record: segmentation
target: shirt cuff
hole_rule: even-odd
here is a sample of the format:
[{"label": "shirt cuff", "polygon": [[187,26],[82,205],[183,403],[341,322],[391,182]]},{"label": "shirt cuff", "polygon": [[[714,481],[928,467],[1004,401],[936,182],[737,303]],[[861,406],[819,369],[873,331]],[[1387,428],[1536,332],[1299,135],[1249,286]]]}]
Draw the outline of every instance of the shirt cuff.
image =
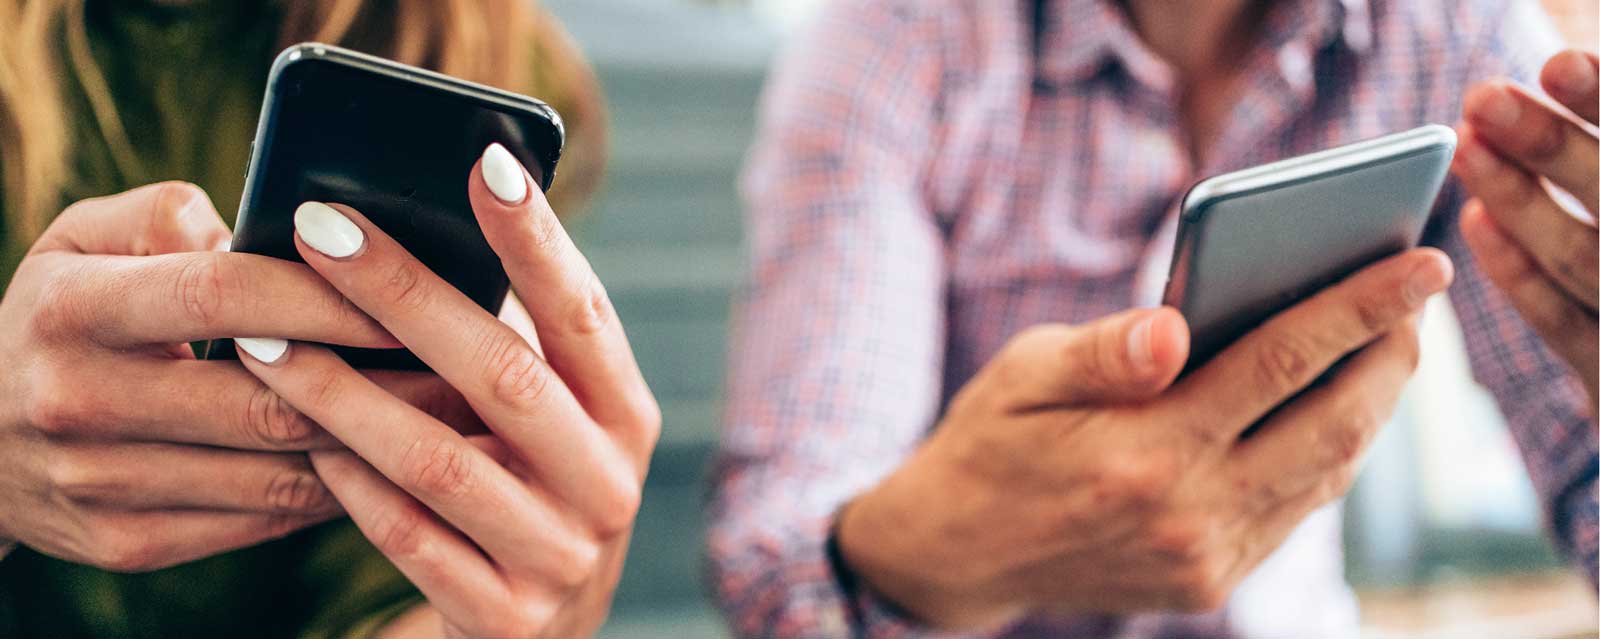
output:
[{"label": "shirt cuff", "polygon": [[848,605],[855,627],[860,629],[859,635],[871,639],[985,639],[1000,635],[999,631],[983,632],[957,632],[936,630],[910,617],[903,609],[880,595],[856,576],[845,562],[838,546],[834,528],[830,525],[825,546],[828,561],[838,587]]}]

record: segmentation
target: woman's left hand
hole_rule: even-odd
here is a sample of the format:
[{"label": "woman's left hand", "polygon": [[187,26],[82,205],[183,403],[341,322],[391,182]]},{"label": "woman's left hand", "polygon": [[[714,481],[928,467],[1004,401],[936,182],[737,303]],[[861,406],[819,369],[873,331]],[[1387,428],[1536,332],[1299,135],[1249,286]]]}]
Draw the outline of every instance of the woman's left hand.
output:
[{"label": "woman's left hand", "polygon": [[405,616],[402,621],[441,617],[443,635],[454,637],[574,637],[592,634],[605,618],[640,498],[641,486],[659,430],[660,416],[603,287],[521,165],[499,145],[491,145],[469,175],[469,194],[478,222],[505,267],[517,296],[526,304],[537,336],[522,334],[485,311],[416,260],[406,250],[349,207],[307,203],[295,212],[296,244],[306,262],[464,395],[491,433],[466,436],[392,396],[322,346],[273,340],[239,340],[246,366],[282,397],[350,448],[311,454],[316,471],[365,535],[425,594],[433,610]]}]

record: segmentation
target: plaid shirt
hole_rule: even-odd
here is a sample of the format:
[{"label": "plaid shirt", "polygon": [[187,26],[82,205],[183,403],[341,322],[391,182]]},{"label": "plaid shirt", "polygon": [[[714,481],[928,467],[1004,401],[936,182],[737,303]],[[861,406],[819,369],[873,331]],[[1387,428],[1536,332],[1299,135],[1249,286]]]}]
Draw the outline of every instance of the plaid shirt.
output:
[{"label": "plaid shirt", "polygon": [[[1188,185],[1206,176],[1433,122],[1456,122],[1463,92],[1474,81],[1503,73],[1528,82],[1560,41],[1533,3],[1501,0],[1282,0],[1268,9],[1263,44],[1250,54],[1237,105],[1199,167],[1186,154],[1174,70],[1144,47],[1120,11],[1106,0],[1050,0],[1037,23],[1028,0],[845,0],[835,3],[781,61],[765,95],[763,125],[746,174],[751,275],[736,321],[725,428],[714,478],[708,553],[712,582],[737,634],[762,637],[919,636],[933,633],[904,618],[829,561],[834,512],[901,464],[935,424],[947,400],[1012,335],[1037,322],[1083,322],[1152,300],[1164,274],[1177,202]],[[1475,376],[1499,399],[1562,550],[1595,575],[1597,439],[1584,392],[1480,273],[1456,232],[1461,190],[1451,182],[1424,239],[1452,255],[1459,274],[1449,293],[1464,329]],[[1352,635],[1357,611],[1343,579],[1337,508],[1317,512],[1243,584],[1219,614],[1026,619],[1000,636],[1109,637]]]}]

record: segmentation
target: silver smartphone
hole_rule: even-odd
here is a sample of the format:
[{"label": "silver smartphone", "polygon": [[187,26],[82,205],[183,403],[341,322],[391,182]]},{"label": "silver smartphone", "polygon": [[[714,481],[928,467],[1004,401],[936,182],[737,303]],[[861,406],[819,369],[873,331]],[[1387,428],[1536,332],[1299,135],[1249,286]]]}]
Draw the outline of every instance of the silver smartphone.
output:
[{"label": "silver smartphone", "polygon": [[1274,314],[1375,261],[1417,245],[1445,177],[1457,142],[1453,130],[1440,124],[1428,126],[1209,178],[1192,187],[1182,202],[1177,241],[1163,302],[1180,310],[1190,325],[1192,337],[1188,369],[1193,369]]}]

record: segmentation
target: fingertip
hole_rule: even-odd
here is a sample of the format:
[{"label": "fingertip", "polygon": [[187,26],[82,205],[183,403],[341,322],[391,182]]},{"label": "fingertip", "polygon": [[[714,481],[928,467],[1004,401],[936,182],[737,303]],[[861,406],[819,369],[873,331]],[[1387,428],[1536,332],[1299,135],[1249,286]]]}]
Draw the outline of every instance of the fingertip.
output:
[{"label": "fingertip", "polygon": [[1576,49],[1570,49],[1552,56],[1541,69],[1540,78],[1541,86],[1551,93],[1566,98],[1587,98],[1595,94],[1600,70],[1597,70],[1595,60],[1589,55]]},{"label": "fingertip", "polygon": [[1169,306],[1163,306],[1154,310],[1151,320],[1151,352],[1161,377],[1175,376],[1182,368],[1187,359],[1190,343],[1190,333],[1185,319],[1177,309]]}]

